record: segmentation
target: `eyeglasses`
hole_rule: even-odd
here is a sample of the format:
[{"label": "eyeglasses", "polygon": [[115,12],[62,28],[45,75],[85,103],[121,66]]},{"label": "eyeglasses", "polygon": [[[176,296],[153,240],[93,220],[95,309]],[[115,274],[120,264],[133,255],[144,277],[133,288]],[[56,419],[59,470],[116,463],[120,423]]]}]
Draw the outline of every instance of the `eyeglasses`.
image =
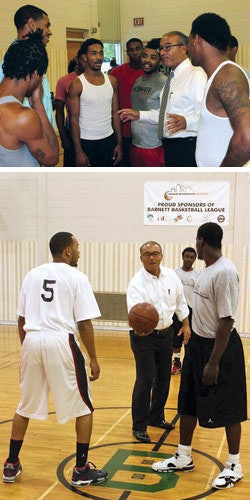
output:
[{"label": "eyeglasses", "polygon": [[154,252],[147,252],[143,254],[142,254],[141,258],[142,257],[150,258],[151,256],[155,258],[159,257],[160,255],[161,257],[161,252],[156,251]]},{"label": "eyeglasses", "polygon": [[186,44],[181,43],[179,44],[174,44],[172,45],[170,44],[162,46],[158,49],[161,51],[162,49],[164,52],[168,52],[174,47],[184,46]]}]

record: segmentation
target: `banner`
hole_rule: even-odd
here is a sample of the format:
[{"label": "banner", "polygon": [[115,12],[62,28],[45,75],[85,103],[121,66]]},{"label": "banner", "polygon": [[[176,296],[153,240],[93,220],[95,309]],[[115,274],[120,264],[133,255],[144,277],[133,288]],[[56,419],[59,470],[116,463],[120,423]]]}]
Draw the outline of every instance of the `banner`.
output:
[{"label": "banner", "polygon": [[229,182],[198,182],[193,181],[181,182],[170,182],[147,182],[144,186],[144,225],[169,225],[198,226],[206,222],[215,222],[223,226],[229,225],[229,206],[230,186]]}]

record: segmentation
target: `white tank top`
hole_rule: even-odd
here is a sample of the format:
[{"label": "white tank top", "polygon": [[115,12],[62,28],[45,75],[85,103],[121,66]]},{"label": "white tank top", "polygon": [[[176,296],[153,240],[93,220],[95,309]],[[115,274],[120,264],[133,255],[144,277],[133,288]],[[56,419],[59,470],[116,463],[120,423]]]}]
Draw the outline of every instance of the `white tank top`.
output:
[{"label": "white tank top", "polygon": [[112,124],[112,108],[113,88],[110,82],[108,74],[104,74],[105,81],[104,84],[99,86],[89,83],[83,74],[79,76],[79,77],[83,86],[83,90],[80,96],[80,114],[79,118],[80,134],[81,139],[94,140],[102,139],[112,135],[113,131]]},{"label": "white tank top", "polygon": [[196,161],[198,167],[219,167],[226,154],[230,140],[233,134],[233,130],[230,123],[229,118],[216,116],[207,110],[206,103],[206,98],[210,87],[216,74],[226,64],[232,64],[238,67],[245,75],[248,80],[248,78],[244,70],[236,63],[226,60],[220,64],[208,80],[206,86],[201,110],[197,140],[196,151]]}]

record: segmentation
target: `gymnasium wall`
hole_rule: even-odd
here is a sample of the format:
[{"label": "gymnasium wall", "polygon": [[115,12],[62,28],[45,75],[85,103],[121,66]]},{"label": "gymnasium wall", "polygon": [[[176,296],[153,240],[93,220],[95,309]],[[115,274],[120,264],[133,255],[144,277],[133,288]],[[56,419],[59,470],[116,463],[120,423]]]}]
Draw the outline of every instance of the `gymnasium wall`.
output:
[{"label": "gymnasium wall", "polygon": [[[143,224],[143,211],[144,183],[148,181],[162,182],[167,181],[181,182],[197,180],[197,172],[160,173],[156,172],[103,172],[98,169],[95,173],[68,172],[61,170],[56,170],[50,173],[0,172],[0,275],[1,285],[0,308],[0,322],[16,322],[16,309],[18,293],[24,276],[29,269],[50,259],[48,248],[48,241],[55,232],[63,230],[73,232],[79,241],[81,255],[78,268],[87,274],[95,292],[102,295],[104,305],[115,294],[116,305],[120,307],[119,294],[124,295],[129,279],[141,266],[139,255],[139,247],[145,241],[152,239],[160,242],[163,247],[165,265],[174,268],[181,264],[181,250],[188,245],[195,245],[196,227],[150,226]],[[240,303],[238,310],[237,326],[240,332],[245,334],[250,333],[250,208],[249,192],[250,173],[236,172],[222,172],[202,173],[199,174],[199,181],[228,181],[230,185],[230,223],[224,229],[223,254],[235,262],[240,275],[241,285]],[[95,323],[107,328],[112,327],[127,328],[121,311],[122,322],[115,316],[114,321],[107,319]],[[204,266],[201,261],[195,265],[199,270]]]},{"label": "gymnasium wall", "polygon": [[[250,21],[249,0],[243,0],[239,3],[227,0],[210,0],[209,4],[204,0],[182,0],[182,2],[159,0],[155,7],[150,2],[129,0],[75,0],[71,2],[67,0],[53,1],[45,0],[34,2],[35,5],[39,6],[48,13],[51,23],[52,34],[48,47],[49,60],[48,77],[50,82],[51,90],[54,92],[58,78],[67,73],[66,28],[82,29],[87,30],[87,37],[94,36],[105,41],[121,41],[122,60],[126,61],[126,41],[132,37],[137,37],[146,42],[153,37],[159,37],[167,31],[178,29],[189,35],[192,21],[196,16],[204,12],[215,12],[226,18],[230,25],[232,33],[239,39],[239,50],[236,62],[250,69],[250,44],[249,29]],[[0,22],[1,37],[0,42],[0,59],[16,35],[16,31],[13,20],[14,14],[18,8],[24,4],[23,0],[11,0],[7,2],[0,0],[1,11]],[[138,17],[144,17],[144,26],[134,26],[134,19]],[[97,32],[92,35],[92,28],[97,28]]]}]

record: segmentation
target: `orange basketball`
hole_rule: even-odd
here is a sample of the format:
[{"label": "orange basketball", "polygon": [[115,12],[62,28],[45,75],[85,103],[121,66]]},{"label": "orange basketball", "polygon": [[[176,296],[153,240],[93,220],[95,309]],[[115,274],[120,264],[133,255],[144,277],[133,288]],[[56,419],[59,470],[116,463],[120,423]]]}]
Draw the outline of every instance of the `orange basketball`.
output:
[{"label": "orange basketball", "polygon": [[155,328],[159,320],[159,315],[157,310],[153,305],[149,303],[143,302],[144,303],[139,303],[133,306],[130,310],[128,314],[128,321],[130,326],[138,335],[143,333],[147,334],[152,332]]}]

